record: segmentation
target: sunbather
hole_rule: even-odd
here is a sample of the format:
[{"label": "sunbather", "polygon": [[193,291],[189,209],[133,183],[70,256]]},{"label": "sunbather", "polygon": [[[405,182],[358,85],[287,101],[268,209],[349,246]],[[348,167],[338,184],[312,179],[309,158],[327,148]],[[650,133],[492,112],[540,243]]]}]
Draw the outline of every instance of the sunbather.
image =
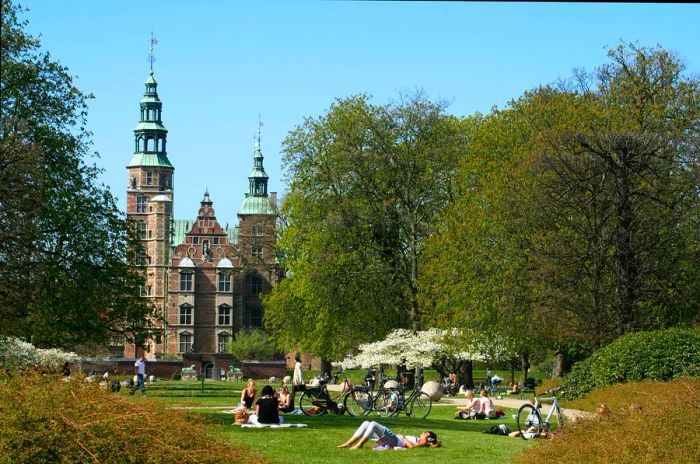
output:
[{"label": "sunbather", "polygon": [[429,431],[423,432],[420,436],[416,436],[396,434],[387,427],[373,421],[364,421],[347,441],[337,447],[340,448],[351,448],[358,449],[363,447],[366,442],[371,438],[378,442],[377,446],[383,449],[394,448],[436,447],[440,447],[442,443],[437,440],[437,435],[433,432]]}]

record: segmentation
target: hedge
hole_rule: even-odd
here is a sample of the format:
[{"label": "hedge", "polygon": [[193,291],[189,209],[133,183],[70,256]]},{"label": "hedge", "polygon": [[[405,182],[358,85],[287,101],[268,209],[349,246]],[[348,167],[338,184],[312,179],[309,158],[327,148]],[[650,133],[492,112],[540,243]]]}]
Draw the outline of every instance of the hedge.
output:
[{"label": "hedge", "polygon": [[585,360],[574,365],[572,370],[565,379],[566,392],[564,396],[569,399],[581,398],[596,387],[608,386],[623,382],[648,379],[665,381],[684,376],[700,376],[700,330],[674,328],[654,331],[632,333],[619,338],[609,345],[599,350]]}]

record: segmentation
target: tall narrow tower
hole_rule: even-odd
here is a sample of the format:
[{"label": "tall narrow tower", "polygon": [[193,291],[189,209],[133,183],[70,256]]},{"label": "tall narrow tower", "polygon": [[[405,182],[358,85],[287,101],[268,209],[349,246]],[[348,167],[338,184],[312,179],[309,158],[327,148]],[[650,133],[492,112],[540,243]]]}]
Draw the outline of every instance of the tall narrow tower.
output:
[{"label": "tall narrow tower", "polygon": [[[140,120],[134,131],[134,154],[127,167],[128,176],[127,195],[127,217],[135,223],[145,253],[136,262],[145,270],[145,284],[142,290],[142,295],[151,299],[155,306],[165,314],[167,310],[166,300],[168,292],[168,281],[167,277],[172,229],[173,177],[174,169],[167,156],[166,149],[167,131],[162,122],[162,104],[157,93],[157,84],[151,68],[145,84],[145,93],[140,102]],[[151,343],[149,357],[160,351],[163,345]],[[124,356],[135,356],[137,352],[133,346],[126,346]]]},{"label": "tall narrow tower", "polygon": [[263,318],[260,294],[269,292],[272,286],[278,279],[278,268],[275,249],[276,236],[275,225],[277,216],[276,205],[276,195],[273,191],[268,196],[268,176],[264,170],[260,139],[260,128],[262,124],[259,122],[258,133],[254,143],[253,164],[253,169],[249,177],[249,187],[242,205],[238,212],[239,226],[239,250],[246,269],[242,283],[242,308],[240,326],[246,328],[261,327]]}]

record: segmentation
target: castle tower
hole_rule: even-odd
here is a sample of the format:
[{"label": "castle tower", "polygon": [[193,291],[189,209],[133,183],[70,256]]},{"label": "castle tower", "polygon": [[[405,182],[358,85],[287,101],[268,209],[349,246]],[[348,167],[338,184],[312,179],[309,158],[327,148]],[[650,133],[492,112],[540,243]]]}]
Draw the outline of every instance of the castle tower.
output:
[{"label": "castle tower", "polygon": [[[157,93],[157,83],[151,70],[145,84],[145,93],[140,102],[140,120],[134,131],[134,154],[127,167],[128,182],[127,187],[127,217],[134,222],[145,254],[139,257],[136,263],[144,268],[145,284],[142,290],[142,295],[151,299],[156,308],[167,313],[166,299],[168,294],[168,267],[170,259],[170,245],[172,229],[173,195],[173,178],[174,168],[168,159],[166,149],[167,131],[162,122],[162,104]],[[162,351],[162,345],[152,345],[147,357]],[[126,346],[124,356],[133,356],[137,354],[133,346]]]},{"label": "castle tower", "polygon": [[268,176],[264,170],[261,146],[260,128],[263,124],[259,123],[258,133],[254,143],[253,164],[253,169],[249,177],[249,187],[242,205],[237,214],[239,221],[239,251],[246,268],[245,274],[241,283],[242,287],[243,310],[241,314],[242,320],[238,321],[241,327],[251,328],[262,327],[262,307],[259,295],[270,291],[272,286],[279,278],[275,248],[276,236],[275,224],[277,215],[276,208],[276,193],[272,192],[268,195]]}]

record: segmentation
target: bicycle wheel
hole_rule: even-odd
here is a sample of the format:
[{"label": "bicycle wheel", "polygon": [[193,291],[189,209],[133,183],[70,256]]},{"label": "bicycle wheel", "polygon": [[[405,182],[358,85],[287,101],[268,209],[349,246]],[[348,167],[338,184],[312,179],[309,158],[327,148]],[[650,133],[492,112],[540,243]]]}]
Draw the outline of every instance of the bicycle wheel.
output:
[{"label": "bicycle wheel", "polygon": [[399,396],[397,392],[390,390],[381,390],[378,394],[374,401],[374,412],[381,417],[389,417],[398,413],[399,407]]},{"label": "bicycle wheel", "polygon": [[517,424],[520,435],[523,439],[536,438],[543,432],[543,422],[539,412],[532,404],[526,404],[521,406],[517,414]]},{"label": "bicycle wheel", "polygon": [[365,389],[357,388],[352,390],[349,394],[347,394],[344,400],[344,405],[347,412],[352,416],[362,416],[368,414],[372,407],[372,398],[370,393]]},{"label": "bicycle wheel", "polygon": [[322,390],[316,389],[308,389],[299,397],[299,407],[306,416],[319,416],[327,413],[328,407],[328,397]]},{"label": "bicycle wheel", "polygon": [[423,419],[427,417],[431,411],[432,405],[432,401],[429,395],[423,392],[422,392],[411,400],[409,411],[409,415],[419,419]]}]

